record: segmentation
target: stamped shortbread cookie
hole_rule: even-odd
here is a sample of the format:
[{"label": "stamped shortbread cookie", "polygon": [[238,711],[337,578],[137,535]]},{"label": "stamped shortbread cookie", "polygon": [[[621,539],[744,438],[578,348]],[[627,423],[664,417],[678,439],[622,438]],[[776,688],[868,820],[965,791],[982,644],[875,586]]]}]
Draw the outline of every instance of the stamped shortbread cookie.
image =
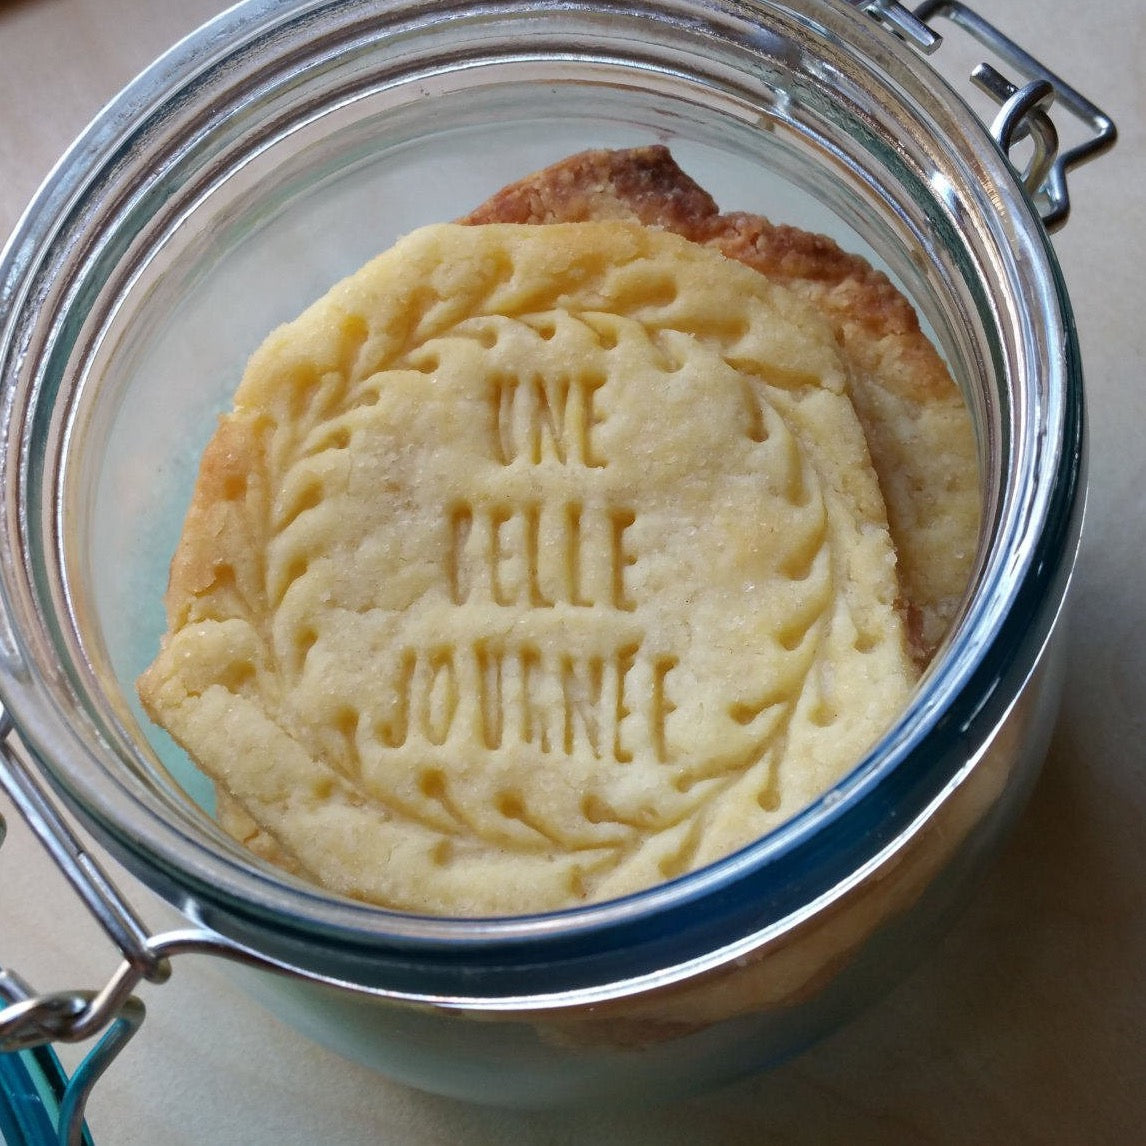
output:
[{"label": "stamped shortbread cookie", "polygon": [[926,664],[951,625],[969,582],[979,531],[980,491],[975,441],[967,405],[938,354],[921,330],[913,307],[884,275],[825,237],[742,212],[721,214],[711,196],[680,170],[665,147],[654,146],[617,151],[599,150],[578,154],[505,188],[463,220],[470,223],[545,223],[624,218],[669,230],[715,248],[792,289],[813,303],[834,327],[851,376],[850,393],[865,433],[886,504],[891,533],[899,555],[899,573],[917,661]]},{"label": "stamped shortbread cookie", "polygon": [[915,683],[884,506],[832,328],[792,292],[700,245],[632,222],[432,227],[413,233],[269,338],[256,354],[206,453],[167,589],[169,634],[139,688],[147,709],[220,785],[227,824],[260,851],[335,892],[404,910],[443,914],[518,914],[611,897],[671,878],[748,843],[797,811],[854,765],[903,708]]}]

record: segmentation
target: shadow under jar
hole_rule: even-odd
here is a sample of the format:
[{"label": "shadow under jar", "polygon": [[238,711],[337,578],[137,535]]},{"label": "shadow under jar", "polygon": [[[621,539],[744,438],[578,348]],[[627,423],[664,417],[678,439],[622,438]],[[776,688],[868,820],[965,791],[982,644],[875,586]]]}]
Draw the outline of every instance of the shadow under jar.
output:
[{"label": "shadow under jar", "polygon": [[[166,55],[110,105],[57,168],[18,228],[3,260],[0,687],[7,712],[9,770],[35,766],[110,853],[189,917],[187,932],[139,939],[145,975],[182,950],[207,950],[237,961],[254,992],[319,1040],[416,1086],[465,1098],[529,1105],[674,1096],[781,1060],[836,1024],[900,975],[965,895],[1023,800],[1043,755],[1059,687],[1056,629],[1077,542],[1084,480],[1082,381],[1067,299],[1040,219],[986,129],[908,45],[844,2],[497,4],[249,2],[225,14]],[[957,626],[899,721],[845,779],[777,831],[712,866],[624,899],[533,917],[464,920],[410,916],[336,898],[264,865],[217,829],[210,784],[140,712],[133,684],[164,632],[162,592],[201,450],[261,337],[413,226],[460,216],[505,182],[581,149],[662,142],[723,204],[831,235],[887,270],[914,302],[965,391],[979,444],[983,527],[973,581]]]}]

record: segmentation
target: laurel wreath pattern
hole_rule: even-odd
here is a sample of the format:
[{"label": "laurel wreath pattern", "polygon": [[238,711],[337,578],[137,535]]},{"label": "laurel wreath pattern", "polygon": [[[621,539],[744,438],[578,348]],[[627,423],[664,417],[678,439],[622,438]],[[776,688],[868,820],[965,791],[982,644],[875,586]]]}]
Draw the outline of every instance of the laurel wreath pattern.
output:
[{"label": "laurel wreath pattern", "polygon": [[[438,289],[434,244],[419,253],[429,268],[383,275],[389,295],[373,283],[345,286],[268,344],[240,388],[231,422],[257,464],[200,484],[197,502],[226,523],[215,529],[210,581],[181,596],[173,578],[173,631],[244,630],[215,663],[211,684],[252,704],[313,762],[307,796],[313,813],[244,797],[244,765],[210,766],[218,750],[183,742],[247,808],[292,865],[330,882],[313,828],[334,796],[351,819],[403,838],[398,850],[419,869],[407,886],[489,853],[562,869],[558,881],[571,901],[682,873],[768,828],[810,794],[791,773],[793,740],[816,757],[840,724],[843,760],[830,762],[833,779],[856,755],[833,658],[845,633],[849,649],[890,691],[863,720],[887,721],[902,701],[910,670],[895,612],[892,567],[884,585],[845,588],[851,559],[840,522],[864,517],[836,474],[821,472],[839,444],[817,440],[814,405],[847,403],[820,370],[769,352],[760,312],[785,333],[795,320],[763,285],[749,303],[724,289],[698,302],[681,289],[680,265],[652,256],[675,241],[603,228],[566,266],[539,274],[543,256],[474,228],[448,238],[476,250],[464,288]],[[381,569],[385,592],[415,604],[435,594],[435,574],[413,542],[407,564],[404,483],[374,490],[373,537],[356,539],[384,556],[365,560],[340,531],[347,492],[376,472],[362,457],[418,448],[445,423],[432,398],[449,380],[474,409],[459,416],[476,443],[490,435],[479,417],[487,375],[472,366],[504,352],[519,369],[571,360],[604,374],[609,418],[633,417],[671,453],[675,431],[658,426],[657,394],[675,393],[673,414],[711,415],[674,380],[702,369],[726,379],[712,389],[725,402],[734,390],[741,457],[752,459],[735,496],[721,489],[734,463],[710,455],[706,473],[676,471],[657,511],[696,482],[729,500],[736,521],[754,509],[743,489],[787,508],[771,583],[730,602],[701,582],[685,593],[660,586],[630,614],[591,609],[572,621],[589,649],[639,650],[660,608],[686,613],[670,619],[694,643],[687,648],[659,648],[689,671],[715,662],[714,645],[755,668],[762,662],[751,642],[766,630],[771,671],[756,679],[729,672],[719,714],[680,692],[665,725],[682,747],[669,761],[651,758],[647,744],[630,760],[572,762],[558,750],[534,759],[531,775],[498,766],[499,750],[419,740],[389,747],[378,731],[388,717],[382,696],[329,666],[331,656],[373,656],[395,671],[410,643],[370,639],[396,623],[371,586],[331,593],[332,577],[347,567]],[[508,628],[487,611],[467,620],[454,611],[459,629],[428,642],[426,656],[445,656],[465,635],[486,649],[506,648]],[[713,584],[722,586],[722,512],[702,502],[681,519],[713,565]],[[547,479],[574,493],[592,477],[586,500],[598,504],[618,495],[610,479],[548,466]],[[538,639],[526,608],[512,611],[518,641],[544,659],[552,633],[572,623],[565,609]],[[742,613],[782,597],[767,621],[748,625],[748,648],[736,649]],[[332,600],[356,647],[336,650],[325,627]],[[373,899],[373,874],[337,877],[338,889]],[[687,721],[722,731],[707,748],[678,733]],[[702,633],[689,627],[688,597],[705,618],[727,618]],[[504,471],[488,480],[522,489],[537,476]],[[646,366],[639,385],[615,364],[618,354]],[[626,385],[654,407],[624,416]],[[633,570],[663,559],[638,546]],[[320,703],[312,699],[318,678],[328,682]],[[618,233],[639,252],[616,251]],[[418,907],[389,892],[391,906]]]}]

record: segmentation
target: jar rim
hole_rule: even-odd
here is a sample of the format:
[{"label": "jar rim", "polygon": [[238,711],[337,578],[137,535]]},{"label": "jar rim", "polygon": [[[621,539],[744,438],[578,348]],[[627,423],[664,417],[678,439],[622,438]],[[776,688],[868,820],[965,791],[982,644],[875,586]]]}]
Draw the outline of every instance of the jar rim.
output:
[{"label": "jar rim", "polygon": [[[0,693],[22,739],[77,812],[128,866],[207,925],[272,953],[300,973],[432,994],[458,994],[458,951],[490,970],[488,993],[542,992],[555,963],[567,963],[577,990],[634,977],[712,952],[712,936],[758,936],[806,911],[809,857],[817,838],[845,826],[853,844],[812,865],[825,889],[882,847],[891,847],[957,778],[979,730],[996,724],[1037,659],[1060,605],[1077,540],[1084,472],[1081,373],[1066,294],[1046,235],[1011,171],[976,118],[913,53],[845,1],[723,3],[675,0],[655,6],[662,24],[680,35],[745,35],[751,21],[785,28],[872,86],[920,132],[931,133],[951,185],[934,188],[936,210],[981,242],[979,272],[996,276],[987,291],[1015,395],[1005,448],[1011,488],[995,510],[995,541],[960,629],[901,720],[843,780],[768,836],[699,871],[620,899],[542,915],[486,919],[427,918],[344,901],[270,875],[207,846],[173,799],[157,798],[136,775],[112,774],[97,725],[71,709],[69,674],[43,651],[55,645],[33,588],[35,497],[50,501],[18,441],[33,404],[50,400],[34,361],[47,347],[45,269],[74,257],[101,203],[127,192],[117,172],[126,139],[148,125],[173,133],[227,84],[233,98],[267,102],[267,72],[295,65],[303,42],[314,60],[354,41],[355,27],[371,25],[363,6],[312,0],[248,0],[182,41],[113,100],[61,161],[24,215],[0,261],[0,284],[11,313],[0,332],[5,506],[0,538]],[[460,0],[430,5],[398,0],[385,7],[385,33],[399,40],[409,27],[450,14],[481,20],[487,8]],[[567,8],[564,21],[622,10],[609,0]],[[521,971],[541,944],[549,961],[532,980]],[[414,953],[437,968],[435,976],[402,971]],[[236,63],[254,59],[264,68],[236,81]],[[322,22],[341,7],[340,42]],[[503,6],[499,19],[537,9],[515,3]]]}]

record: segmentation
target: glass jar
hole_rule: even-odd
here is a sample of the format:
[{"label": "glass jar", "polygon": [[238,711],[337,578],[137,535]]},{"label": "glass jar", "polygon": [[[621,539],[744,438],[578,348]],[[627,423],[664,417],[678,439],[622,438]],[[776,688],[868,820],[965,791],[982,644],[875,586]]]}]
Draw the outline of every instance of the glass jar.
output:
[{"label": "glass jar", "polygon": [[[527,1105],[674,1096],[790,1056],[900,975],[968,892],[1022,802],[1042,758],[1059,689],[1060,616],[1079,533],[1085,473],[1081,373],[1066,294],[1036,206],[989,132],[911,47],[863,9],[909,28],[898,5],[670,0],[564,5],[250,0],[208,24],[140,77],[103,112],[47,181],[3,256],[0,649],[7,783],[32,818],[53,821],[35,778],[41,774],[109,851],[189,919],[187,930],[148,937],[114,893],[85,873],[59,823],[53,845],[127,958],[88,1020],[114,1015],[139,978],[162,978],[167,959],[191,949],[231,958],[273,1007],[320,1040],[410,1083],[449,1095]],[[532,917],[462,920],[404,915],[336,898],[258,862],[213,823],[211,786],[140,713],[133,685],[163,632],[162,589],[201,449],[260,338],[409,228],[462,215],[503,183],[577,150],[664,141],[721,203],[829,234],[887,270],[914,302],[965,390],[979,442],[984,526],[973,581],[956,627],[902,718],[843,780],[775,833],[702,870],[617,901]],[[1061,191],[1033,91],[1008,129],[1035,139],[1031,191]]]}]

